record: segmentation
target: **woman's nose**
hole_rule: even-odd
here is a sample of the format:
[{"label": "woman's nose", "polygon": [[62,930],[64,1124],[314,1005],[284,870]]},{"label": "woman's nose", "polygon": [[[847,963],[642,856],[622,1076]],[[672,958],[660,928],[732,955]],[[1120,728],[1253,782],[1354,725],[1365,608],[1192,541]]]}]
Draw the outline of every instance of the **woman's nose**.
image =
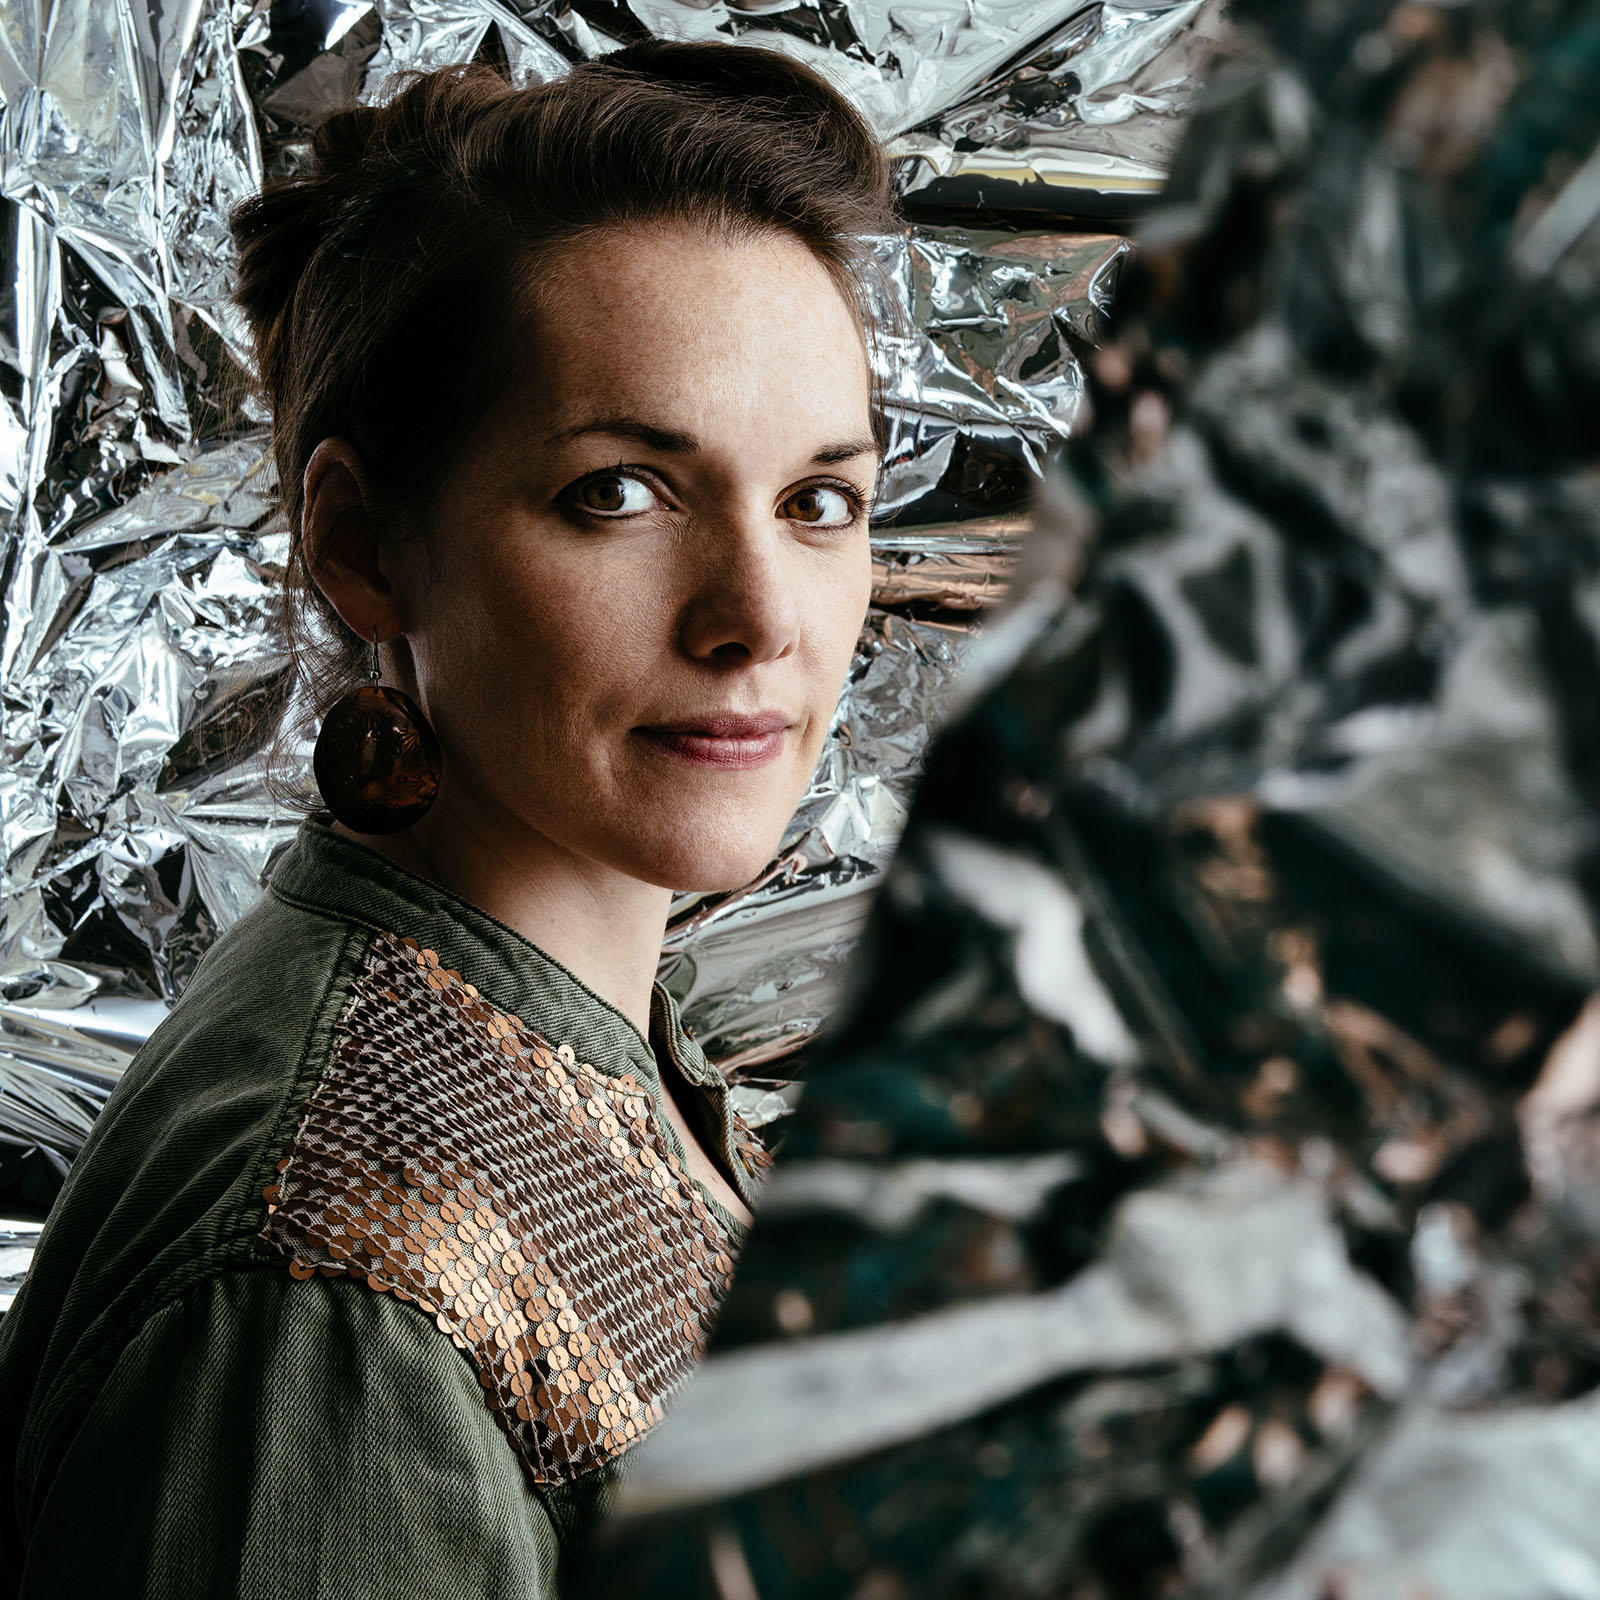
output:
[{"label": "woman's nose", "polygon": [[680,617],[680,639],[688,654],[702,660],[761,661],[779,659],[798,648],[801,622],[792,535],[769,515],[727,516],[698,532],[690,597]]}]

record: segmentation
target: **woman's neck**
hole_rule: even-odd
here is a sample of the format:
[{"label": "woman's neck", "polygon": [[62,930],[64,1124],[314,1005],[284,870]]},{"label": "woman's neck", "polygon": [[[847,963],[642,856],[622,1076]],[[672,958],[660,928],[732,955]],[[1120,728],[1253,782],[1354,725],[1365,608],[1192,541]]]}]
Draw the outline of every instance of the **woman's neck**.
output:
[{"label": "woman's neck", "polygon": [[483,909],[540,947],[631,1021],[648,1039],[651,997],[672,893],[566,851],[514,818],[494,815],[457,792],[442,791],[427,815],[405,832],[380,838],[356,834],[336,823],[336,828]]}]

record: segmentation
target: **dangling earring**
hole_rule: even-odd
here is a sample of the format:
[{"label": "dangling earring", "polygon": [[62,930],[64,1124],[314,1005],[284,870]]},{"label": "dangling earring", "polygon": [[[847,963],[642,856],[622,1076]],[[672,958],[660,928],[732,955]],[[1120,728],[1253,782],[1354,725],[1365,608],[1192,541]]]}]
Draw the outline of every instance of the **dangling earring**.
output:
[{"label": "dangling earring", "polygon": [[394,833],[412,825],[429,809],[437,794],[443,762],[436,735],[418,705],[402,691],[381,685],[376,632],[372,640],[371,681],[343,696],[330,708],[319,731],[313,754],[313,772],[324,802],[335,818],[357,833],[376,835]]}]

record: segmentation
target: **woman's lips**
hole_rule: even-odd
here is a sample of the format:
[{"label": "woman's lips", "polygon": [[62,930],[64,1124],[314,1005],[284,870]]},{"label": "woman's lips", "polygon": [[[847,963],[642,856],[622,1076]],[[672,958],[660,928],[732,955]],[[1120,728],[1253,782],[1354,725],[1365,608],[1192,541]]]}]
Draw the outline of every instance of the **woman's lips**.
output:
[{"label": "woman's lips", "polygon": [[636,727],[633,732],[655,748],[692,764],[733,770],[757,768],[775,760],[782,752],[789,719],[778,713],[752,715],[714,714],[680,722]]}]

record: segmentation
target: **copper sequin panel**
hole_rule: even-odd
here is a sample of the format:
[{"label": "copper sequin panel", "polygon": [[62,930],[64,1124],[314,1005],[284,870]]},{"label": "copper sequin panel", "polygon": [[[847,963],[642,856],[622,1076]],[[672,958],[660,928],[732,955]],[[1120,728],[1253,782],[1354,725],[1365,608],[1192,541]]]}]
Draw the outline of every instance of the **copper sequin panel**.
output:
[{"label": "copper sequin panel", "polygon": [[331,1057],[272,1185],[262,1242],[298,1276],[347,1274],[418,1305],[472,1360],[490,1406],[536,1484],[561,1483],[623,1452],[662,1417],[662,1402],[698,1361],[732,1266],[730,1234],[665,1147],[649,1089],[630,1074],[610,1078],[577,1061],[566,1044],[553,1048],[412,941],[380,933],[337,1027]]}]

